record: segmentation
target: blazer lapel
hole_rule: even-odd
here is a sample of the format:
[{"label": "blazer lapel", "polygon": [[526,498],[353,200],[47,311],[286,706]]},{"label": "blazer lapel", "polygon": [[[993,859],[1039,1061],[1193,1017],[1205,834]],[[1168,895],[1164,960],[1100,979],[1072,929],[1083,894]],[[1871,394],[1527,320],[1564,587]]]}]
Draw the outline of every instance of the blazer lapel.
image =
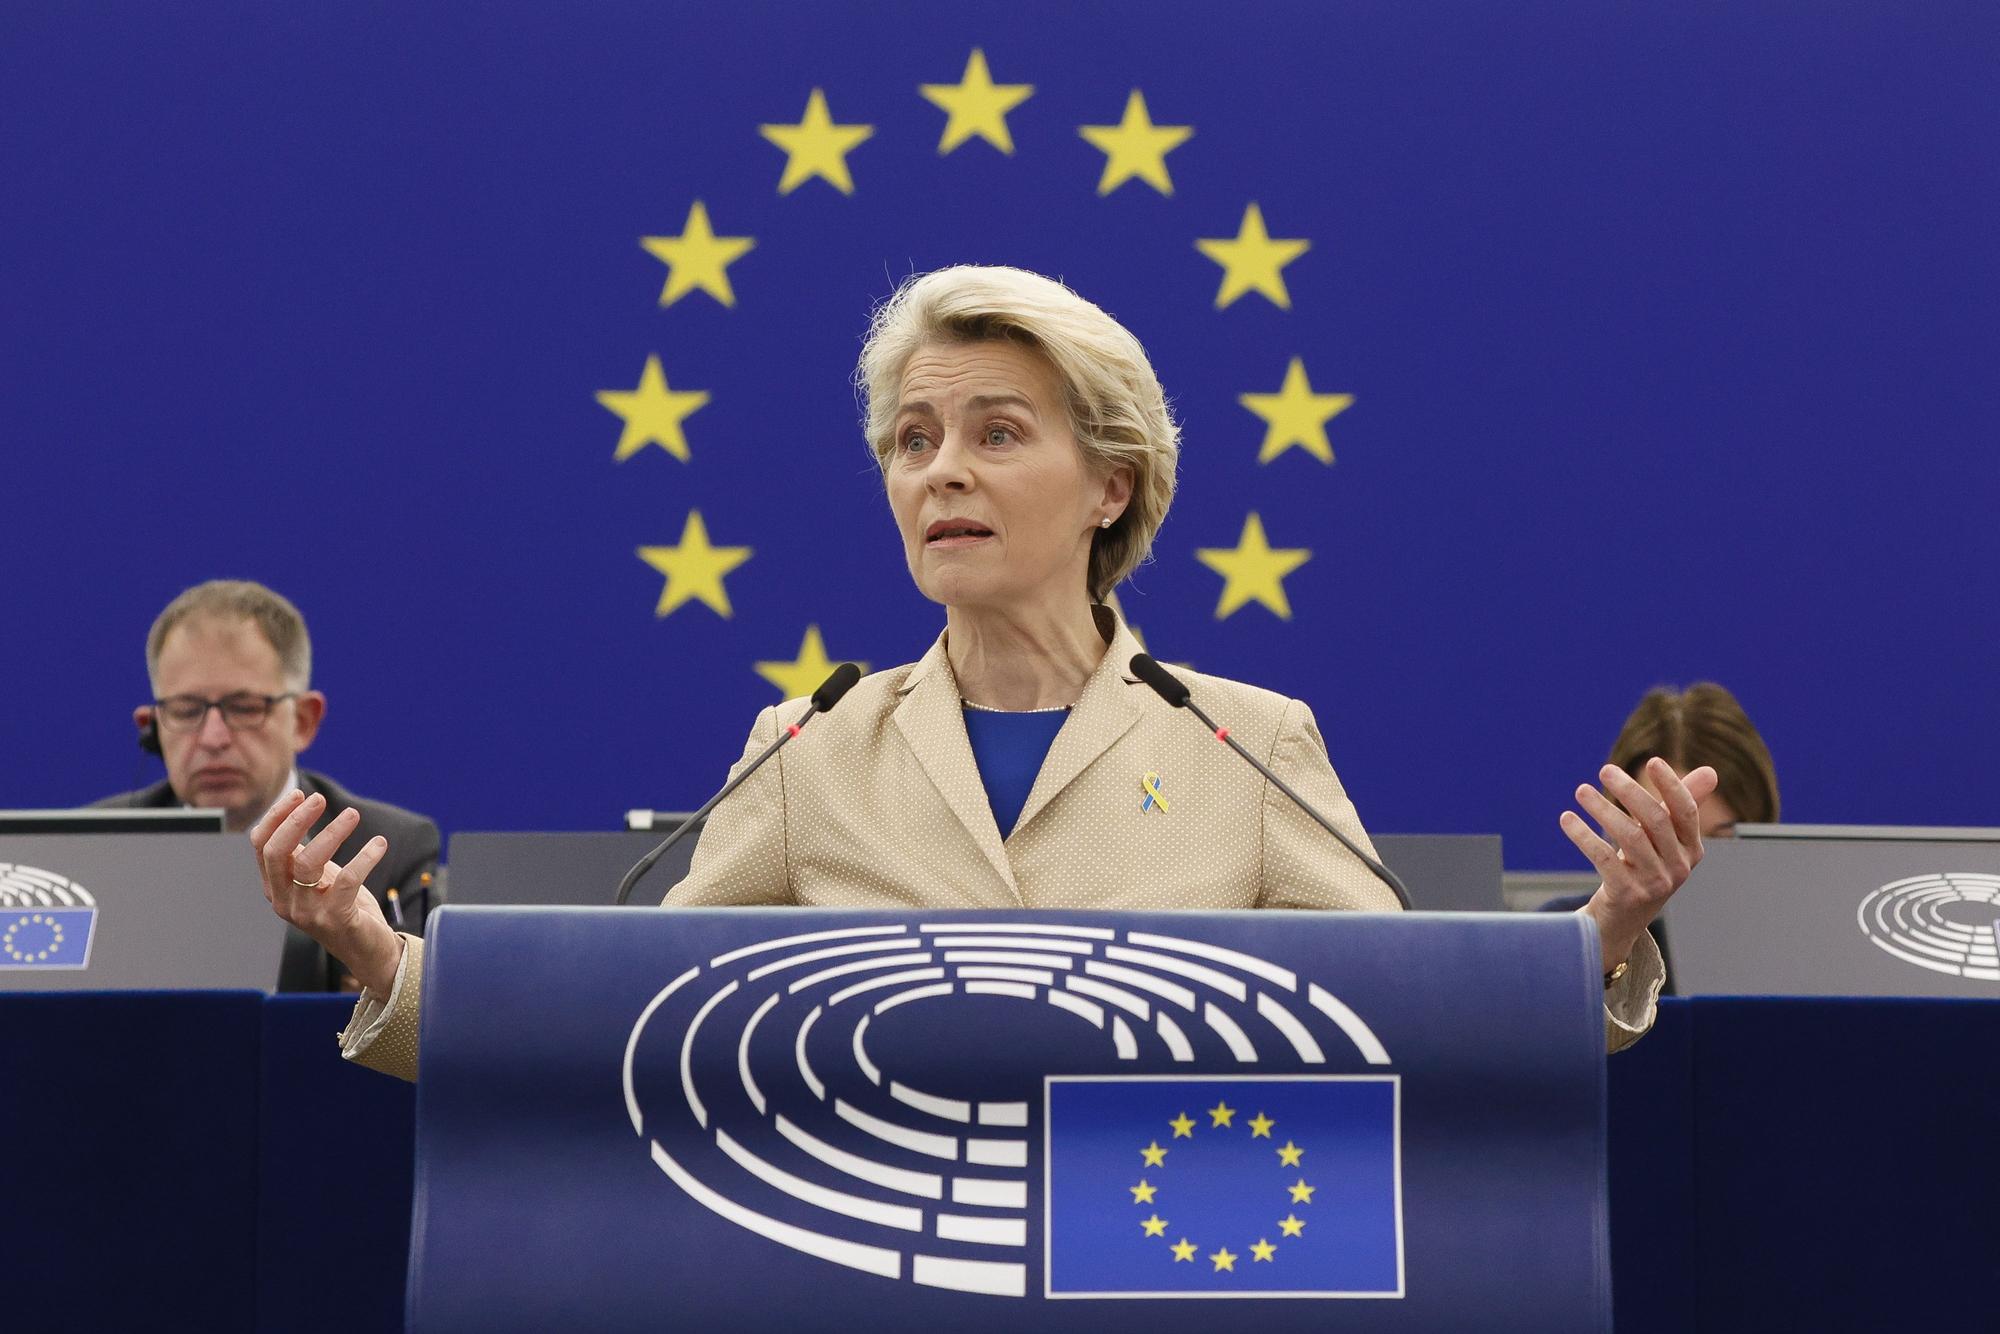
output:
[{"label": "blazer lapel", "polygon": [[1002,845],[964,725],[963,706],[946,653],[943,636],[912,670],[900,688],[904,698],[892,714],[895,724],[931,782],[1016,901],[1021,899],[1011,864]]},{"label": "blazer lapel", "polygon": [[1109,647],[1051,746],[1014,828],[1017,833],[1138,722],[1142,709],[1128,667],[1131,657],[1143,649],[1111,611],[1097,608],[1100,629],[1108,632]]}]

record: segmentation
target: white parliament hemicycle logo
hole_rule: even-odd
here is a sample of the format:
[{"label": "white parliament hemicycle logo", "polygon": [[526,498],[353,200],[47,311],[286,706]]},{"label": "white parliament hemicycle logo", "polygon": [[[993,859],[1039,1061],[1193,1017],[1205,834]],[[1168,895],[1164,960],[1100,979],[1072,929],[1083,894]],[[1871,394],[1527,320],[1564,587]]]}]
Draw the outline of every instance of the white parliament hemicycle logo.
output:
[{"label": "white parliament hemicycle logo", "polygon": [[1856,912],[1861,931],[1876,946],[1901,960],[1935,972],[1976,980],[2000,981],[2000,950],[1996,950],[1996,919],[2000,919],[2000,875],[1968,872],[1936,872],[1893,881],[1867,893]]},{"label": "white parliament hemicycle logo", "polygon": [[[737,1180],[703,1180],[651,1138],[650,1158],[685,1194],[729,1222],[807,1256],[887,1278],[958,1291],[1018,1297],[1028,1295],[1028,1102],[953,1100],[904,1083],[870,1057],[869,1025],[885,1012],[910,1004],[949,1004],[954,996],[1000,997],[1052,1008],[1100,1032],[1108,1075],[1149,1047],[1179,1064],[1196,1061],[1190,1030],[1225,1047],[1239,1067],[1256,1068],[1262,1050],[1289,1052],[1307,1067],[1328,1066],[1327,1043],[1379,1070],[1391,1057],[1366,1023],[1335,995],[1278,964],[1238,951],[1166,935],[1077,926],[990,922],[860,927],[793,935],[736,948],[686,970],[652,998],[630,1031],[623,1062],[623,1093],[634,1132],[646,1141],[646,1115],[634,1090],[634,1058],[643,1034],[664,1002],[687,988],[708,993],[678,1035],[679,1091],[687,1112],[743,1175],[823,1212],[832,1231],[807,1228],[757,1211],[730,1197]],[[728,1027],[736,1038],[736,1076],[751,1108],[794,1150],[802,1175],[753,1152],[712,1113],[695,1076],[693,1045],[704,1024]],[[788,1032],[800,1083],[793,1105],[781,1105],[756,1082],[749,1054],[759,1028]],[[932,1230],[938,1239],[993,1247],[995,1260],[970,1260],[926,1253],[924,1207],[863,1196],[826,1182],[865,1182],[884,1194],[939,1204]],[[913,1170],[832,1144],[827,1135],[920,1154],[941,1164],[938,1171]],[[839,1069],[818,1068],[808,1059],[808,1035],[834,1030],[847,1035]],[[961,1134],[943,1134],[911,1122],[907,1111],[965,1127]]]},{"label": "white parliament hemicycle logo", "polygon": [[81,969],[87,966],[93,931],[72,931],[80,911],[94,917],[98,904],[85,887],[53,872],[27,865],[0,862],[0,968],[32,967]]}]

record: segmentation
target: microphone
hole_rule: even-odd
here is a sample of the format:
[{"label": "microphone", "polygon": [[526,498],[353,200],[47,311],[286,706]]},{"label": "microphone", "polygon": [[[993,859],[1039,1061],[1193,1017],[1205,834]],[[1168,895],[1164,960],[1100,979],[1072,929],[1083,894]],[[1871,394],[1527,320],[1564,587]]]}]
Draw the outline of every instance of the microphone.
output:
[{"label": "microphone", "polygon": [[1188,685],[1171,674],[1147,654],[1141,653],[1130,659],[1130,670],[1172,707],[1188,709],[1224,743],[1252,766],[1302,810],[1332,835],[1394,893],[1403,909],[1410,909],[1412,904],[1406,888],[1394,873],[1368,854],[1229,734],[1229,730],[1219,725],[1193,701]]},{"label": "microphone", "polygon": [[812,694],[807,710],[706,803],[686,819],[627,872],[618,887],[614,903],[624,906],[639,880],[690,830],[698,825],[724,799],[739,787],[781,748],[797,736],[814,715],[830,711],[861,677],[860,669],[852,662],[840,664]]}]

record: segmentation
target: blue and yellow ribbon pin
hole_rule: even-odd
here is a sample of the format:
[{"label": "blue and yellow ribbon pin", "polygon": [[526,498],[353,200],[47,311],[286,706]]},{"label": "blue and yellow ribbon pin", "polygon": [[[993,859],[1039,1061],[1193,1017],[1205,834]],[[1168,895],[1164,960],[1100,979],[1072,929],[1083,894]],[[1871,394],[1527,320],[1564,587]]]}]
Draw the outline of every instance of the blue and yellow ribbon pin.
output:
[{"label": "blue and yellow ribbon pin", "polygon": [[1142,813],[1157,807],[1163,814],[1168,812],[1168,804],[1162,792],[1163,780],[1157,772],[1146,772],[1142,778],[1142,787],[1145,793],[1141,807]]}]

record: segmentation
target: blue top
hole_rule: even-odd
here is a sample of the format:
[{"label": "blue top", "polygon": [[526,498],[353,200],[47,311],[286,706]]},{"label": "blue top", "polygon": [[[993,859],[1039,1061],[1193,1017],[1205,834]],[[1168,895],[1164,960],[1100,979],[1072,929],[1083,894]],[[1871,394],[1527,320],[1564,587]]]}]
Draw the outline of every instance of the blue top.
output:
[{"label": "blue top", "polygon": [[1003,840],[1011,833],[1054,739],[1069,715],[1067,710],[1004,712],[967,707],[963,711],[968,738],[996,825]]}]

